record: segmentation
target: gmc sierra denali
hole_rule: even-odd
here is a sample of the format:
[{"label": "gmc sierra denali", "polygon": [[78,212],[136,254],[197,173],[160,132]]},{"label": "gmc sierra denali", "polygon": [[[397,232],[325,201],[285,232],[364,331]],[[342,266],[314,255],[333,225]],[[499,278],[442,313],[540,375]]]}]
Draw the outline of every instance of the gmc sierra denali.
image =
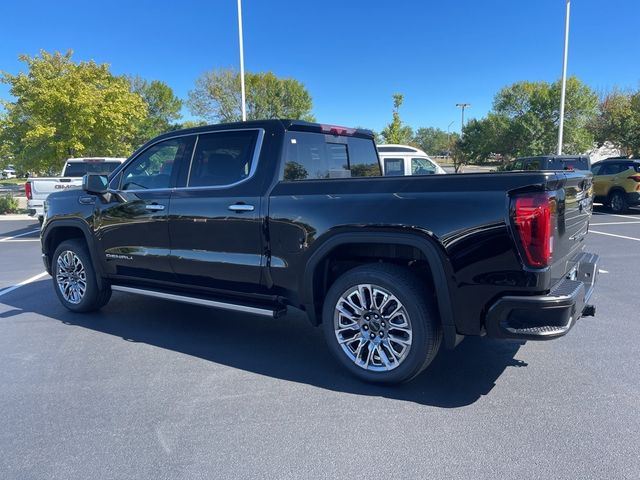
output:
[{"label": "gmc sierra denali", "polygon": [[273,317],[293,307],[304,311],[313,325],[322,325],[330,350],[345,368],[365,381],[393,383],[412,379],[432,361],[442,343],[452,349],[466,334],[526,340],[545,340],[565,335],[581,316],[593,315],[596,308],[588,303],[596,281],[598,257],[583,250],[592,208],[592,177],[588,171],[536,171],[478,174],[382,177],[373,135],[368,131],[289,120],[267,120],[203,127],[167,133],[148,142],[109,175],[85,175],[82,189],[50,194],[41,236],[43,259],[60,302],[71,311],[85,312],[101,308],[108,302],[113,290]]}]

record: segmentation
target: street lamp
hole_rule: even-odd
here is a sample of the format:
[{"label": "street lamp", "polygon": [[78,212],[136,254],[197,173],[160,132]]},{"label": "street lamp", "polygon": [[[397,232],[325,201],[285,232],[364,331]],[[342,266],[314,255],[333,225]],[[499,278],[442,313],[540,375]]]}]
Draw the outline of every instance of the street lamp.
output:
[{"label": "street lamp", "polygon": [[464,123],[464,114],[465,108],[469,107],[472,105],[469,103],[457,103],[456,106],[461,108],[461,137],[463,133]]},{"label": "street lamp", "polygon": [[566,83],[568,52],[569,31],[570,19],[570,8],[571,0],[566,0],[565,32],[564,41],[563,64],[560,108],[559,121],[559,127],[557,151],[558,156],[562,154],[563,142],[564,115],[565,107]]},{"label": "street lamp", "polygon": [[240,63],[241,89],[241,101],[242,121],[246,121],[246,112],[245,89],[244,66],[243,39],[242,16],[241,0],[237,0],[238,20],[239,43]]}]

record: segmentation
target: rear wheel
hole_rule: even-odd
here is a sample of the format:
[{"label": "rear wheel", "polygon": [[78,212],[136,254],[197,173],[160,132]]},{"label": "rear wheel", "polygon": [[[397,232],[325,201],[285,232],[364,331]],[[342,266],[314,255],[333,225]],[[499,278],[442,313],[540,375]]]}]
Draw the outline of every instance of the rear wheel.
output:
[{"label": "rear wheel", "polygon": [[323,329],[330,349],[343,366],[362,380],[378,383],[397,383],[407,381],[419,374],[435,357],[441,342],[441,328],[423,282],[408,270],[395,265],[372,264],[358,267],[343,274],[332,286],[326,296],[323,311]]},{"label": "rear wheel", "polygon": [[609,201],[610,209],[615,213],[624,213],[628,210],[628,205],[624,193],[619,191],[614,191],[610,196]]},{"label": "rear wheel", "polygon": [[110,287],[106,285],[99,289],[95,271],[92,264],[91,258],[83,241],[76,239],[63,241],[56,249],[52,259],[52,269],[54,288],[61,303],[68,309],[75,312],[87,312],[99,309],[109,301],[112,292]]}]

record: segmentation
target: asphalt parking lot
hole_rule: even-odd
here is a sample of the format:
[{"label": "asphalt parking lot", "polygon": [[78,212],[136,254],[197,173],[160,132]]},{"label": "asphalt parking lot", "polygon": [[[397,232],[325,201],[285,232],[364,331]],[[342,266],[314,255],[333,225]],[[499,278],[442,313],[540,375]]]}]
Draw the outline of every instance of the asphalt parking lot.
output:
[{"label": "asphalt parking lot", "polygon": [[494,478],[640,478],[640,317],[637,304],[640,267],[640,209],[619,217],[597,208],[587,242],[589,250],[600,254],[602,271],[595,297],[597,317],[582,319],[566,337],[555,341],[519,343],[469,337],[454,351],[442,351],[431,367],[410,384],[397,387],[375,387],[360,383],[341,370],[325,347],[321,333],[296,316],[270,320],[117,293],[100,313],[85,315],[71,314],[59,304],[40,260],[37,223],[29,220],[0,220],[0,479],[167,478]]}]

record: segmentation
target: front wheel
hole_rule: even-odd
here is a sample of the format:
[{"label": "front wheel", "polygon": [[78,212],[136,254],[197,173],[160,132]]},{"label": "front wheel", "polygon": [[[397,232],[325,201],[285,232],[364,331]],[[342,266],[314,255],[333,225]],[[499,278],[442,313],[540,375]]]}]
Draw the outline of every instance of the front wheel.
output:
[{"label": "front wheel", "polygon": [[439,349],[442,334],[440,325],[424,283],[407,269],[399,266],[386,264],[371,264],[355,268],[340,276],[328,291],[323,310],[323,329],[330,349],[339,362],[353,374],[363,380],[376,383],[398,383],[410,380],[430,364]]},{"label": "front wheel", "polygon": [[108,302],[111,296],[111,288],[106,285],[99,289],[95,271],[92,264],[91,259],[84,242],[75,239],[62,242],[56,249],[52,259],[52,269],[54,288],[61,303],[68,309],[75,312],[87,312],[99,309]]}]

